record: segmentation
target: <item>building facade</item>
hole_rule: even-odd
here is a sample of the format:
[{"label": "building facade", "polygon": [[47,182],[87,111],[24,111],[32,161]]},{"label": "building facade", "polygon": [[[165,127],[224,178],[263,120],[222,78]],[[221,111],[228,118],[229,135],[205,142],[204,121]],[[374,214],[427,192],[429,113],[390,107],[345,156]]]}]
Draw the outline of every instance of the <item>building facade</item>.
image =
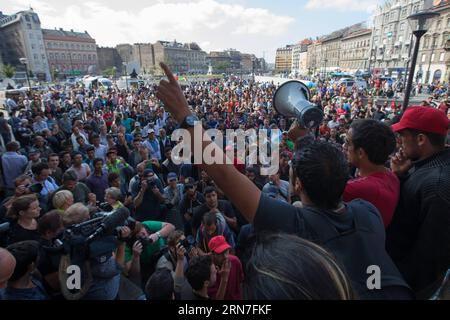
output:
[{"label": "building facade", "polygon": [[306,65],[308,70],[308,74],[311,75],[316,75],[319,71],[321,68],[323,58],[322,55],[322,42],[320,39],[316,39],[313,43],[308,46],[307,54],[307,58]]},{"label": "building facade", "polygon": [[399,77],[403,76],[406,70],[411,52],[413,40],[411,28],[407,18],[411,14],[416,13],[424,8],[425,0],[394,0],[386,3],[377,9],[374,15],[373,26],[370,49],[371,53],[371,68],[375,74],[387,75],[395,77]]},{"label": "building facade", "polygon": [[99,73],[109,68],[115,67],[117,71],[116,75],[119,75],[121,71],[123,61],[118,52],[116,48],[108,47],[97,47],[97,53],[99,69]]},{"label": "building facade", "polygon": [[439,16],[433,19],[429,25],[429,31],[422,37],[415,73],[415,80],[423,83],[450,82],[450,54],[449,50],[450,26],[450,1],[435,1],[433,11],[439,13]]},{"label": "building facade", "polygon": [[30,72],[32,77],[36,77],[39,80],[43,81],[51,79],[50,69],[48,64],[41,26],[40,20],[37,14],[31,9],[26,11],[22,11],[12,15],[7,16],[3,15],[0,19],[0,30],[2,41],[2,48],[1,52],[3,63],[15,66],[17,71],[25,71],[25,66],[20,61],[21,58],[26,58],[27,67]]},{"label": "building facade", "polygon": [[141,73],[147,73],[154,70],[155,65],[155,61],[153,45],[150,43],[135,43],[132,47],[132,60],[138,63]]},{"label": "building facade", "polygon": [[176,73],[206,73],[208,69],[206,62],[206,58],[207,54],[195,43],[191,43],[183,44],[175,41],[171,42],[165,41],[157,41],[153,46],[154,57],[155,61],[155,67],[159,68],[159,62],[165,62]]},{"label": "building facade", "polygon": [[276,52],[275,67],[275,72],[277,73],[290,74],[292,70],[292,57],[293,45],[286,45],[288,46],[282,48],[278,48]]},{"label": "building facade", "polygon": [[370,42],[372,31],[371,29],[365,29],[349,33],[342,38],[341,45],[341,56],[339,68],[343,71],[348,72],[365,71],[368,67],[368,63],[370,48]]},{"label": "building facade", "polygon": [[54,74],[56,72],[61,75],[68,76],[92,74],[96,74],[98,70],[98,62],[96,42],[86,31],[84,33],[64,30],[61,28],[59,29],[44,29],[43,34],[45,46],[47,52],[47,56],[50,68]]},{"label": "building facade", "polygon": [[307,74],[306,61],[307,56],[308,46],[312,44],[312,40],[310,39],[305,39],[293,46],[292,51],[292,66],[291,68],[292,72],[295,76]]}]

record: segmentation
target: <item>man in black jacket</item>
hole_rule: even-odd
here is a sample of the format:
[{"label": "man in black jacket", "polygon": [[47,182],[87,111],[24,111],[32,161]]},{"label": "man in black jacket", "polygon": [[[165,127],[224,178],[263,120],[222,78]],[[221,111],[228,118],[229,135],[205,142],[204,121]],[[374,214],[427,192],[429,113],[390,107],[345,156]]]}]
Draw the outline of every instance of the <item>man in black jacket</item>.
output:
[{"label": "man in black jacket", "polygon": [[450,265],[450,149],[445,147],[445,141],[449,125],[449,121],[442,111],[429,107],[410,107],[404,114],[400,122],[392,126],[393,130],[399,133],[402,147],[391,161],[392,170],[398,175],[402,183],[399,203],[387,233],[387,249],[405,278],[416,294],[417,298],[429,298],[438,287]]}]

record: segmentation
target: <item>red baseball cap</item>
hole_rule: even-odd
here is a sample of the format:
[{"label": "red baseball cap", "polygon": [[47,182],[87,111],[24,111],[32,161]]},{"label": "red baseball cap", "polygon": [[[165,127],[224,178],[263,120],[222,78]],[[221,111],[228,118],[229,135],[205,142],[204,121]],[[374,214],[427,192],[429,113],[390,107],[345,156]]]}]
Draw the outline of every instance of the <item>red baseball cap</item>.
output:
[{"label": "red baseball cap", "polygon": [[231,248],[231,247],[227,242],[224,237],[224,236],[219,235],[221,236],[216,236],[212,238],[211,239],[208,244],[209,249],[215,253],[220,254],[224,252],[226,250]]},{"label": "red baseball cap", "polygon": [[436,109],[432,107],[418,106],[407,107],[407,109],[400,120],[401,121],[391,126],[393,131],[397,132],[406,129],[412,129],[424,132],[433,133],[444,136],[448,134],[447,133],[449,128],[449,120],[445,114],[445,113],[440,110]]}]

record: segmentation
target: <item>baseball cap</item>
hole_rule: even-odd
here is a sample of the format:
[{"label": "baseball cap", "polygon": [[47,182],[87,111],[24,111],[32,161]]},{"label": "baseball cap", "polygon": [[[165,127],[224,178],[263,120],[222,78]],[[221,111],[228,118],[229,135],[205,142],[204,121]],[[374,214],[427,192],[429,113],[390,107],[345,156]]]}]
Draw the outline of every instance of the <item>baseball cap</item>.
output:
[{"label": "baseball cap", "polygon": [[145,171],[144,169],[143,176],[154,175],[154,171],[151,169],[146,169]]},{"label": "baseball cap", "polygon": [[412,106],[407,108],[400,121],[392,126],[393,131],[397,132],[406,129],[412,129],[429,133],[433,133],[444,136],[446,135],[449,127],[449,120],[445,114],[445,113],[440,110],[430,107],[416,106]]},{"label": "baseball cap", "polygon": [[149,134],[154,133],[155,133],[154,129],[150,129],[148,132]]},{"label": "baseball cap", "polygon": [[29,150],[29,155],[35,155],[40,154],[40,151],[38,149],[34,148],[33,148]]},{"label": "baseball cap", "polygon": [[217,254],[221,254],[222,253],[226,250],[231,248],[231,247],[227,242],[224,237],[225,236],[220,235],[212,238],[211,239],[208,244],[209,249],[213,252]]},{"label": "baseball cap", "polygon": [[167,177],[168,181],[176,180],[177,178],[177,174],[173,172],[169,172],[171,173],[168,173]]}]

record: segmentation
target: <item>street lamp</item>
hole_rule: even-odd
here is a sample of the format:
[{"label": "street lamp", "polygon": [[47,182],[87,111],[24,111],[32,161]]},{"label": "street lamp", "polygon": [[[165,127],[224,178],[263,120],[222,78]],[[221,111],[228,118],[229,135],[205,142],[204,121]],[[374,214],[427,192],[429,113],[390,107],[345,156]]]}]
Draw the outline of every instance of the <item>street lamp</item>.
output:
[{"label": "street lamp", "polygon": [[128,91],[128,84],[127,69],[127,62],[123,62],[123,64],[125,68],[125,77],[126,83],[127,93]]},{"label": "street lamp", "polygon": [[28,62],[27,58],[20,58],[19,60],[25,67],[26,72],[26,76],[30,92],[31,95],[32,89],[31,85],[30,83],[28,67]]},{"label": "street lamp", "polygon": [[439,13],[428,11],[423,11],[411,15],[407,18],[413,31],[415,38],[414,50],[411,62],[410,70],[409,74],[403,102],[403,112],[408,107],[412,84],[413,79],[415,70],[421,37],[428,31],[428,22],[433,18],[439,16]]}]

